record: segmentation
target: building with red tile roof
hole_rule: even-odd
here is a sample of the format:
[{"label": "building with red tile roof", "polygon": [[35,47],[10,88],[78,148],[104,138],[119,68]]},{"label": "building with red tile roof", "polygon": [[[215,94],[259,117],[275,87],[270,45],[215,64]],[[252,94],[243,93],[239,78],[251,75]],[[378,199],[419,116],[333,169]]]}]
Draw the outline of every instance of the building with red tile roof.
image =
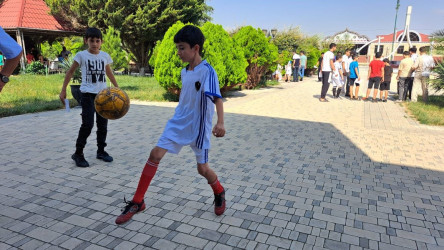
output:
[{"label": "building with red tile roof", "polygon": [[[16,37],[17,42],[23,47],[24,51],[22,61],[25,60],[26,52],[26,45],[33,46],[47,40],[53,40],[58,37],[60,37],[77,34],[79,33],[66,27],[66,25],[61,24],[55,17],[50,14],[50,9],[43,0],[4,0],[0,5],[0,26],[13,37]],[[22,68],[24,68],[24,62],[22,62]]]}]

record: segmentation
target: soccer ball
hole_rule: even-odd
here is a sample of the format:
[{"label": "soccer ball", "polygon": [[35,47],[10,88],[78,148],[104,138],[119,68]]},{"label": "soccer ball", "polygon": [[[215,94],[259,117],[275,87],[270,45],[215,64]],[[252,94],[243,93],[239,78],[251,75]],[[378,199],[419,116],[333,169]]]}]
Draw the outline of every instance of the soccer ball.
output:
[{"label": "soccer ball", "polygon": [[130,100],[128,96],[124,91],[119,88],[113,87],[104,89],[98,93],[94,100],[96,112],[104,118],[113,120],[118,119],[124,116],[128,112],[130,105]]}]

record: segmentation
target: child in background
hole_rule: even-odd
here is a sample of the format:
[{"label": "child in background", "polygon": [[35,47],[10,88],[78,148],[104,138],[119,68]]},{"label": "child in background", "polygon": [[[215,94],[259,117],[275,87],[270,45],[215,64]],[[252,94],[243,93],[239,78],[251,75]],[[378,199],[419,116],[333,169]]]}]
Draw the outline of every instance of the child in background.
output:
[{"label": "child in background", "polygon": [[[360,100],[359,97],[360,77],[359,69],[358,58],[359,57],[357,54],[353,54],[352,57],[353,61],[351,62],[349,66],[350,72],[350,80],[349,84],[350,88],[350,100]],[[353,93],[353,86],[357,86],[355,88],[355,93]]]},{"label": "child in background", "polygon": [[383,102],[387,102],[388,92],[390,89],[390,84],[392,76],[393,70],[391,66],[390,67],[390,62],[388,58],[386,58],[382,61],[385,63],[384,72],[384,81],[381,83],[380,88],[380,98]]},{"label": "child in background", "polygon": [[80,89],[81,93],[82,118],[82,122],[76,142],[76,151],[71,157],[75,162],[77,167],[89,167],[89,163],[86,160],[83,153],[84,148],[94,125],[94,115],[96,116],[97,132],[97,151],[96,158],[108,162],[112,162],[113,158],[105,151],[106,143],[108,120],[99,115],[95,110],[94,99],[99,92],[107,87],[106,75],[110,79],[111,83],[116,87],[118,86],[110,66],[113,62],[109,54],[100,50],[103,41],[101,31],[96,28],[88,28],[85,35],[84,42],[88,45],[88,49],[77,53],[71,67],[66,73],[62,89],[59,97],[63,104],[65,104],[66,94],[66,89],[76,69],[81,66],[82,78]]},{"label": "child in background", "polygon": [[331,78],[333,86],[333,96],[334,98],[338,98],[341,92],[342,88],[344,84],[344,78],[342,66],[342,55],[338,53],[334,64],[335,70],[334,70]]}]

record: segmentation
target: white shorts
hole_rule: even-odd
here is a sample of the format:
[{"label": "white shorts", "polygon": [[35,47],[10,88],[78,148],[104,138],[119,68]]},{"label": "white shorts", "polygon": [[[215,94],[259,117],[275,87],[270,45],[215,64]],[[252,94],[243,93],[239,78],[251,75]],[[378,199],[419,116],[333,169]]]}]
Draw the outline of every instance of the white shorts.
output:
[{"label": "white shorts", "polygon": [[[157,146],[161,148],[166,149],[169,153],[178,154],[184,145],[177,144],[177,143],[163,136],[161,136],[158,141]],[[208,162],[208,153],[209,149],[200,149],[193,145],[188,145],[191,147],[195,154],[197,163],[202,164],[204,164]]]},{"label": "white shorts", "polygon": [[331,81],[332,80],[333,87],[337,87],[342,88],[344,84],[344,83],[341,78],[332,77]]}]

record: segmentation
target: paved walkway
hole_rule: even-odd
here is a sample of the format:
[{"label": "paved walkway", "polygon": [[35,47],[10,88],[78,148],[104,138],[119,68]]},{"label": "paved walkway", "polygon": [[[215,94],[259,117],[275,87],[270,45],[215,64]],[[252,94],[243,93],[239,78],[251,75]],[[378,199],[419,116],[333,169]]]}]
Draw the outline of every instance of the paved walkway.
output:
[{"label": "paved walkway", "polygon": [[399,105],[391,101],[387,103],[374,103],[332,99],[327,103],[319,103],[320,84],[313,77],[299,83],[284,83],[279,86],[261,90],[236,92],[225,101],[227,136],[214,140],[209,160],[227,189],[228,208],[224,216],[216,217],[213,212],[211,191],[204,179],[197,174],[192,151],[186,147],[179,155],[166,155],[146,196],[147,210],[135,216],[134,220],[122,226],[115,226],[114,219],[121,211],[123,196],[130,198],[135,190],[140,173],[151,148],[156,142],[168,118],[173,114],[175,104],[149,103],[133,104],[128,114],[120,120],[110,122],[108,151],[116,158],[113,163],[105,163],[95,159],[95,132],[90,138],[85,154],[92,167],[85,169],[78,169],[70,158],[80,122],[79,108],[67,113],[62,110],[0,119],[1,138],[0,143],[0,249],[18,248],[25,249],[151,249],[348,249],[444,249],[444,129],[421,125],[411,119]]}]

